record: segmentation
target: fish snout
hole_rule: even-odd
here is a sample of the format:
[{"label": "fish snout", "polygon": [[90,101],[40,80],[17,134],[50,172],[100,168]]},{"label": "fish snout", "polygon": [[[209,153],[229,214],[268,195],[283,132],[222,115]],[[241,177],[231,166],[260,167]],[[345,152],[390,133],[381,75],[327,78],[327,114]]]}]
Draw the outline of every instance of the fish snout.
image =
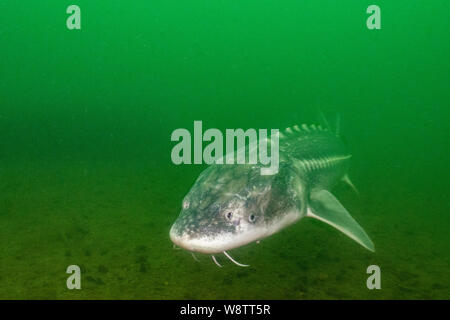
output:
[{"label": "fish snout", "polygon": [[198,247],[198,242],[192,233],[176,225],[178,224],[174,224],[171,229],[170,232],[170,238],[173,243],[177,246],[186,250],[191,251],[201,251]]},{"label": "fish snout", "polygon": [[230,234],[222,234],[214,232],[211,228],[206,227],[206,226],[194,229],[190,229],[180,226],[175,223],[170,230],[170,236],[171,240],[175,245],[188,251],[197,252],[208,254],[214,254],[230,248],[227,245],[230,240]]},{"label": "fish snout", "polygon": [[221,252],[214,249],[208,241],[207,239],[200,238],[196,238],[191,236],[186,233],[180,233],[174,232],[171,228],[170,237],[172,242],[177,246],[183,249],[193,252],[198,252],[208,254]]}]

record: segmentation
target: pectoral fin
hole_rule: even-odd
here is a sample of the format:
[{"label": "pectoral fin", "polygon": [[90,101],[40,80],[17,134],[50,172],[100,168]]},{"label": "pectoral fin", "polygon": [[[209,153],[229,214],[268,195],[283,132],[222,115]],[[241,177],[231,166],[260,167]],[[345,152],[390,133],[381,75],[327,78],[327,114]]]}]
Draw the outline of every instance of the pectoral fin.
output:
[{"label": "pectoral fin", "polygon": [[347,211],[333,195],[326,190],[320,190],[316,191],[312,191],[310,197],[310,201],[306,216],[320,220],[336,228],[366,248],[371,251],[375,251],[374,244],[362,228],[350,215]]}]

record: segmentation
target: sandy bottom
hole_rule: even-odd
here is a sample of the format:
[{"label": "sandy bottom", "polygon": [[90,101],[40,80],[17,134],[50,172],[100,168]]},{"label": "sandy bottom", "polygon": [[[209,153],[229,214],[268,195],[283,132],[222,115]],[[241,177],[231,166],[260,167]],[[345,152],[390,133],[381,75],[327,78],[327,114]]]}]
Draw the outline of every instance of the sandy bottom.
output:
[{"label": "sandy bottom", "polygon": [[[175,166],[162,168],[127,164],[74,162],[70,163],[43,163],[9,165],[3,168],[0,177],[0,298],[7,299],[295,299],[450,299],[448,222],[440,221],[438,216],[448,214],[436,203],[424,200],[417,207],[416,194],[397,187],[395,193],[376,190],[376,186],[364,189],[360,198],[344,188],[335,193],[372,238],[378,250],[374,255],[322,222],[305,219],[258,244],[253,244],[231,251],[232,256],[242,263],[251,264],[250,268],[241,268],[233,264],[223,256],[218,257],[224,267],[219,269],[208,256],[198,255],[200,262],[195,261],[188,252],[173,249],[168,234],[171,225],[179,213],[181,200],[200,171],[199,166],[185,171]],[[66,286],[66,268],[73,264],[79,265],[82,271],[81,290],[68,290]],[[373,263],[381,267],[381,290],[368,290],[366,286],[367,267]],[[435,216],[426,218],[431,211]]]}]

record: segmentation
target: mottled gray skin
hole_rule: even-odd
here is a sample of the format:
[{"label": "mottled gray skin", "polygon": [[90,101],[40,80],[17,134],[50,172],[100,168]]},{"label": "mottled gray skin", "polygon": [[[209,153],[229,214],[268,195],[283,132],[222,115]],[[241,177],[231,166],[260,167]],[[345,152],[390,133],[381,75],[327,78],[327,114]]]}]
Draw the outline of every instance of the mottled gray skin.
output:
[{"label": "mottled gray skin", "polygon": [[[330,131],[319,128],[303,126],[303,130],[297,127],[293,130],[288,128],[280,137],[280,162],[278,175],[260,175],[260,165],[212,165],[202,172],[189,192],[183,200],[181,213],[171,229],[171,238],[174,243],[188,250],[212,254],[237,247],[266,237],[305,216],[309,198],[309,192],[314,188],[331,188],[346,172],[350,156],[339,138]],[[195,242],[203,238],[204,242]]]}]

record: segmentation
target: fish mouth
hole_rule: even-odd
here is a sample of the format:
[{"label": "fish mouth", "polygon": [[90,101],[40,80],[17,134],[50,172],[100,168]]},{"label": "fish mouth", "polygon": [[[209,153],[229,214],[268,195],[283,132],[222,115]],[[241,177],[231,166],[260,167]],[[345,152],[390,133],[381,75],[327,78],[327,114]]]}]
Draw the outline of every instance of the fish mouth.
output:
[{"label": "fish mouth", "polygon": [[219,247],[210,241],[206,238],[196,239],[192,239],[185,235],[181,236],[177,235],[172,226],[170,233],[170,237],[175,246],[177,246],[190,251],[195,261],[199,261],[199,259],[195,256],[194,252],[198,252],[210,255],[212,259],[217,266],[221,268],[222,266],[216,258],[214,254],[222,253],[231,261],[238,266],[243,267],[249,267],[249,265],[244,264],[240,263],[231,257],[227,252],[225,248],[232,248],[229,246],[225,246],[223,245]]},{"label": "fish mouth", "polygon": [[207,254],[211,254],[222,253],[227,250],[231,250],[245,245],[258,240],[264,237],[264,230],[255,230],[251,232],[238,233],[228,232],[219,233],[212,235],[207,235],[207,234],[196,236],[192,236],[175,230],[174,226],[171,227],[170,234],[171,241],[177,246],[189,251]]},{"label": "fish mouth", "polygon": [[189,235],[182,233],[181,235],[172,227],[170,231],[170,238],[173,243],[179,247],[192,252],[197,252],[207,254],[213,254],[218,253],[235,248],[234,246],[230,246],[229,241],[229,237],[220,236],[212,237],[203,236],[197,237],[192,237]]}]

